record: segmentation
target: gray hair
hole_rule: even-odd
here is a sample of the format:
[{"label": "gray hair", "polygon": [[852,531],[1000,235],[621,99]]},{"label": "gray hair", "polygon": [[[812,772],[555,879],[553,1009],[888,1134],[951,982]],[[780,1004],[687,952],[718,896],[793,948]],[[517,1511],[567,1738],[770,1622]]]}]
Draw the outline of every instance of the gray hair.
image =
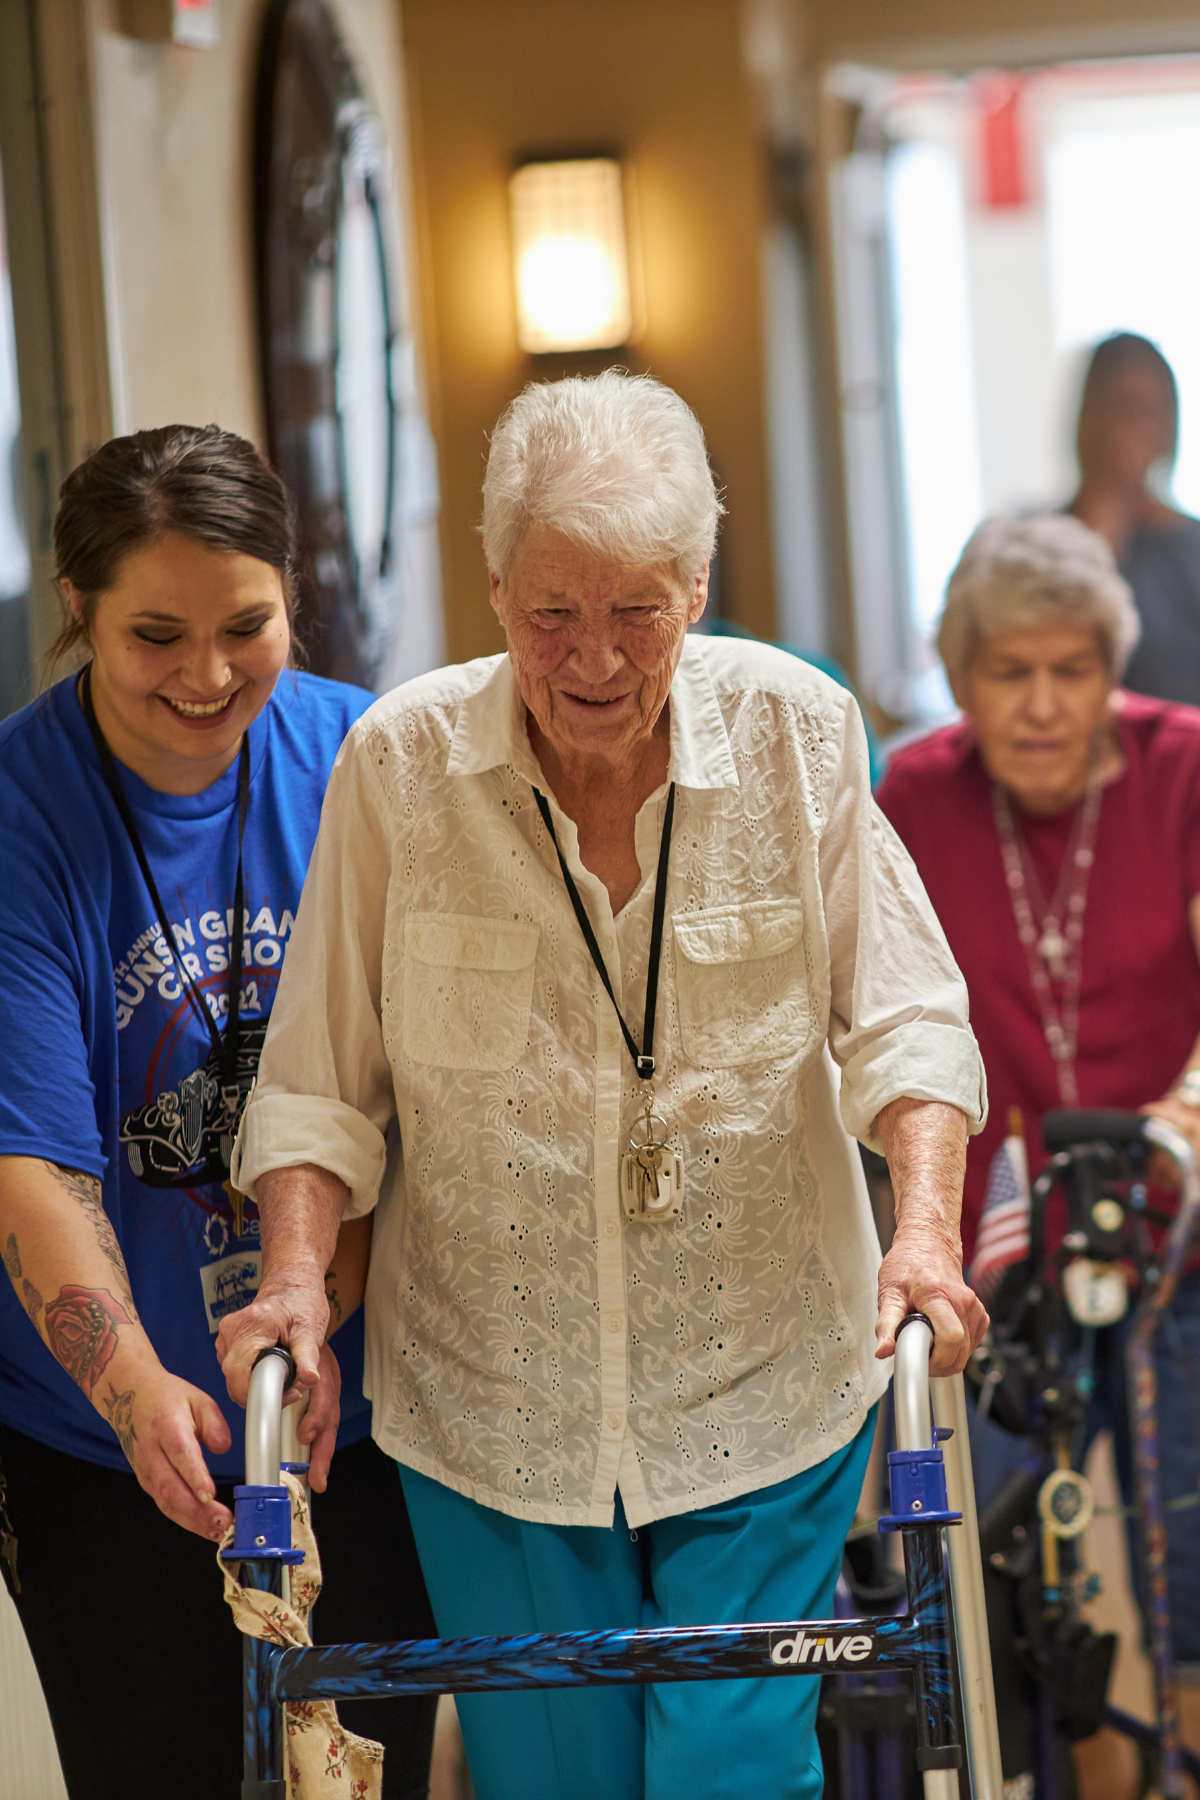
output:
[{"label": "gray hair", "polygon": [[534,523],[544,525],[595,551],[629,565],[673,564],[689,590],[712,556],[721,506],[709,464],[702,429],[694,414],[674,391],[650,377],[611,369],[591,378],[576,377],[527,386],[506,410],[493,432],[483,491],[483,542],[490,572],[503,580],[525,531]]},{"label": "gray hair", "polygon": [[1130,587],[1119,573],[1109,542],[1071,515],[987,520],[972,534],[949,581],[936,644],[952,688],[957,688],[982,644],[988,638],[1004,631],[1065,625],[1092,625],[1111,679],[1118,681],[1141,630]]}]

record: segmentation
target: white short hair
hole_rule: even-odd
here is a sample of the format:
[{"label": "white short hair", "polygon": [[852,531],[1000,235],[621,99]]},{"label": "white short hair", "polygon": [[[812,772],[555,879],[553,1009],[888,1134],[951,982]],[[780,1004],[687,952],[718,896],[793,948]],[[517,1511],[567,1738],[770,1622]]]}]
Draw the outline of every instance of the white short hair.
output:
[{"label": "white short hair", "polygon": [[1118,681],[1141,630],[1131,590],[1119,572],[1109,542],[1073,516],[1064,514],[1043,517],[992,519],[981,524],[968,541],[949,581],[936,644],[953,689],[961,680],[984,641],[1004,631],[1069,625],[1092,625],[1111,680]]},{"label": "white short hair", "polygon": [[612,369],[590,378],[575,377],[527,386],[504,412],[493,433],[484,484],[482,533],[489,571],[503,581],[524,533],[531,524],[542,524],[616,561],[635,566],[673,564],[689,590],[712,556],[721,506],[709,465],[703,432],[695,415],[674,391],[650,377]]}]

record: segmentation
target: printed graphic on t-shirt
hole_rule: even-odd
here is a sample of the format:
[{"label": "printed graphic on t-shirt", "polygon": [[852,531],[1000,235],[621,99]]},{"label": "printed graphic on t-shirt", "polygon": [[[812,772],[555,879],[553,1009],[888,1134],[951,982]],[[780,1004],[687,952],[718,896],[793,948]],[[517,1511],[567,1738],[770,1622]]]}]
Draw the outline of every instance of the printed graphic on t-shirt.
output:
[{"label": "printed graphic on t-shirt", "polygon": [[[122,1080],[124,1108],[118,1133],[129,1174],[147,1188],[179,1190],[192,1226],[184,1232],[202,1255],[222,1259],[227,1249],[255,1256],[256,1210],[229,1186],[231,1157],[241,1115],[252,1089],[293,914],[284,908],[278,922],[269,903],[244,911],[238,1049],[234,1080],[205,1032],[181,978],[181,965],[190,975],[224,1040],[229,1011],[229,935],[235,923],[232,908],[217,909],[206,897],[186,910],[181,898],[181,920],[170,921],[169,936],[158,919],[141,933],[113,969],[123,1061],[129,1057],[131,1079]],[[257,1279],[239,1265],[220,1274],[221,1293],[204,1288],[210,1323],[234,1308],[232,1297],[240,1292],[244,1305]],[[141,1089],[141,1104],[128,1105]]]},{"label": "printed graphic on t-shirt", "polygon": [[223,1182],[229,1177],[233,1146],[243,1109],[254,1080],[266,1030],[266,1020],[252,1023],[241,1021],[235,1081],[230,1081],[214,1047],[203,1065],[184,1077],[176,1087],[162,1090],[152,1101],[122,1118],[119,1134],[132,1172],[149,1186],[176,1188]]},{"label": "printed graphic on t-shirt", "polygon": [[210,1332],[215,1334],[226,1316],[243,1308],[254,1299],[261,1281],[261,1251],[252,1250],[236,1253],[203,1267],[199,1273]]},{"label": "printed graphic on t-shirt", "polygon": [[[139,1008],[155,994],[169,1002],[180,1000],[183,992],[175,965],[176,953],[191,978],[203,987],[212,987],[219,1006],[228,1005],[224,982],[209,982],[209,976],[225,976],[229,966],[227,940],[233,928],[233,907],[220,910],[207,904],[194,921],[189,916],[170,927],[176,950],[169,947],[159,920],[142,932],[114,968],[118,1031],[123,1033],[135,1018]],[[284,908],[277,923],[272,907],[264,902],[252,921],[249,907],[244,916],[243,979],[256,975],[263,979],[279,969],[294,920],[292,910]]]},{"label": "printed graphic on t-shirt", "polygon": [[200,1262],[197,1270],[208,1330],[215,1334],[224,1318],[252,1301],[262,1277],[256,1211],[229,1183],[232,1153],[241,1115],[253,1086],[292,915],[285,910],[278,926],[271,908],[265,903],[255,916],[249,908],[244,913],[238,1051],[234,1080],[206,1035],[179,974],[186,968],[224,1039],[229,1013],[228,937],[235,923],[232,908],[195,907],[195,915],[170,924],[170,940],[158,920],[144,930],[114,969],[120,1033],[143,1071],[144,1103],[122,1113],[119,1136],[130,1174],[148,1188],[178,1190],[187,1210],[176,1217]]}]

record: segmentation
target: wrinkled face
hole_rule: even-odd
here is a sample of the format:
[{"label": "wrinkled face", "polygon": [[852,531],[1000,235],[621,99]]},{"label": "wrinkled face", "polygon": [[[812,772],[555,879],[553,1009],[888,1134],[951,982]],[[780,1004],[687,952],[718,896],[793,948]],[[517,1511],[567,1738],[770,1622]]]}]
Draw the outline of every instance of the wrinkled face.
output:
[{"label": "wrinkled face", "polygon": [[1134,364],[1107,378],[1085,405],[1079,421],[1078,444],[1081,469],[1085,475],[1133,489],[1141,489],[1153,465],[1173,455],[1175,423],[1171,394],[1161,374],[1151,367]]},{"label": "wrinkled face", "polygon": [[[161,540],[135,548],[120,562],[114,585],[98,597],[89,632],[93,654],[92,685],[98,718],[115,754],[153,785],[175,792],[198,791],[232,762],[243,734],[266,703],[287,660],[290,638],[280,573],[267,563],[237,552],[217,550],[171,532]],[[81,596],[65,582],[69,602],[77,611]]]},{"label": "wrinkled face", "polygon": [[602,761],[620,767],[649,739],[665,705],[688,625],[700,617],[707,597],[707,569],[688,592],[672,565],[633,566],[615,562],[542,525],[534,525],[524,534],[504,579],[491,577],[491,601],[503,625],[520,692],[536,726],[566,763]]},{"label": "wrinkled face", "polygon": [[1074,803],[1086,786],[1094,745],[1109,716],[1110,678],[1093,628],[1082,625],[1005,631],[987,639],[971,663],[956,697],[975,727],[982,758],[990,776],[1014,793],[1021,805],[1031,812],[1052,813]]}]

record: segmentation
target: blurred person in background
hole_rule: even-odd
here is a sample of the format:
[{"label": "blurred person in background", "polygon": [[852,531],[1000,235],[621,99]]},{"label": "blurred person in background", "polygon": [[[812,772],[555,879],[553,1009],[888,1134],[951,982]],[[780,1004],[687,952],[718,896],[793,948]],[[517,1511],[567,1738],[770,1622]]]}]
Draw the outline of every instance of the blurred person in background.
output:
[{"label": "blurred person in background", "polygon": [[[968,1147],[963,1217],[964,1266],[969,1270],[989,1173],[1013,1107],[1021,1109],[1033,1173],[1043,1166],[1040,1119],[1057,1108],[1143,1108],[1168,1120],[1200,1150],[1200,711],[1124,692],[1117,684],[1139,634],[1132,597],[1106,540],[1070,516],[988,521],[970,539],[949,584],[937,645],[962,719],[897,752],[879,791],[879,803],[912,855],[969,989],[971,1021],[983,1053],[991,1102],[990,1124]],[[1157,1339],[1160,1412],[1189,1424],[1161,1438],[1163,1501],[1196,1492],[1200,1471],[1188,1364],[1200,1353],[1200,1274],[1182,1279],[1173,1305],[1174,1328]],[[1200,1514],[1167,1510],[1170,1604],[1185,1737],[1200,1745]],[[1123,1352],[1127,1321],[1097,1331],[1094,1402],[1087,1431],[1111,1428],[1121,1492],[1131,1505],[1134,1487]],[[1086,1749],[1076,1758],[1088,1795],[1121,1791],[1120,1770],[1132,1771],[1133,1748],[1120,1739],[1089,1764]],[[1051,1205],[1046,1242],[1052,1253],[1063,1235],[1063,1214]]]},{"label": "blurred person in background", "polygon": [[1077,432],[1080,485],[1068,511],[1106,538],[1133,593],[1142,631],[1123,674],[1125,688],[1156,697],[1200,705],[1200,521],[1174,509],[1165,498],[1177,446],[1179,414],[1177,385],[1170,365],[1150,341],[1133,333],[1117,333],[1096,347],[1086,373]]},{"label": "blurred person in background", "polygon": [[[242,1479],[245,1417],[227,1400],[213,1345],[219,1322],[254,1296],[260,1264],[257,1210],[228,1183],[233,1134],[251,1087],[333,763],[343,736],[374,696],[291,669],[293,521],[283,484],[250,443],[218,428],[174,425],[109,441],[66,478],[54,528],[64,624],[50,658],[84,651],[87,664],[0,725],[0,1243],[0,1555],[43,1687],[71,1800],[199,1799],[234,1793],[241,1774],[241,1655],[212,1554],[230,1521],[231,1485]],[[364,1285],[370,1233],[352,1225],[340,1236],[329,1285],[343,1379],[343,1425],[337,1440],[306,1422],[326,1580],[321,1625],[333,1637],[431,1635],[432,1625],[396,1469],[372,1444],[362,1386]],[[356,1721],[388,1744],[384,1794],[407,1800],[426,1793],[435,1701],[367,1706]],[[356,1508],[373,1496],[394,1528],[367,1545]],[[346,1478],[324,1493],[330,1458]]]}]

